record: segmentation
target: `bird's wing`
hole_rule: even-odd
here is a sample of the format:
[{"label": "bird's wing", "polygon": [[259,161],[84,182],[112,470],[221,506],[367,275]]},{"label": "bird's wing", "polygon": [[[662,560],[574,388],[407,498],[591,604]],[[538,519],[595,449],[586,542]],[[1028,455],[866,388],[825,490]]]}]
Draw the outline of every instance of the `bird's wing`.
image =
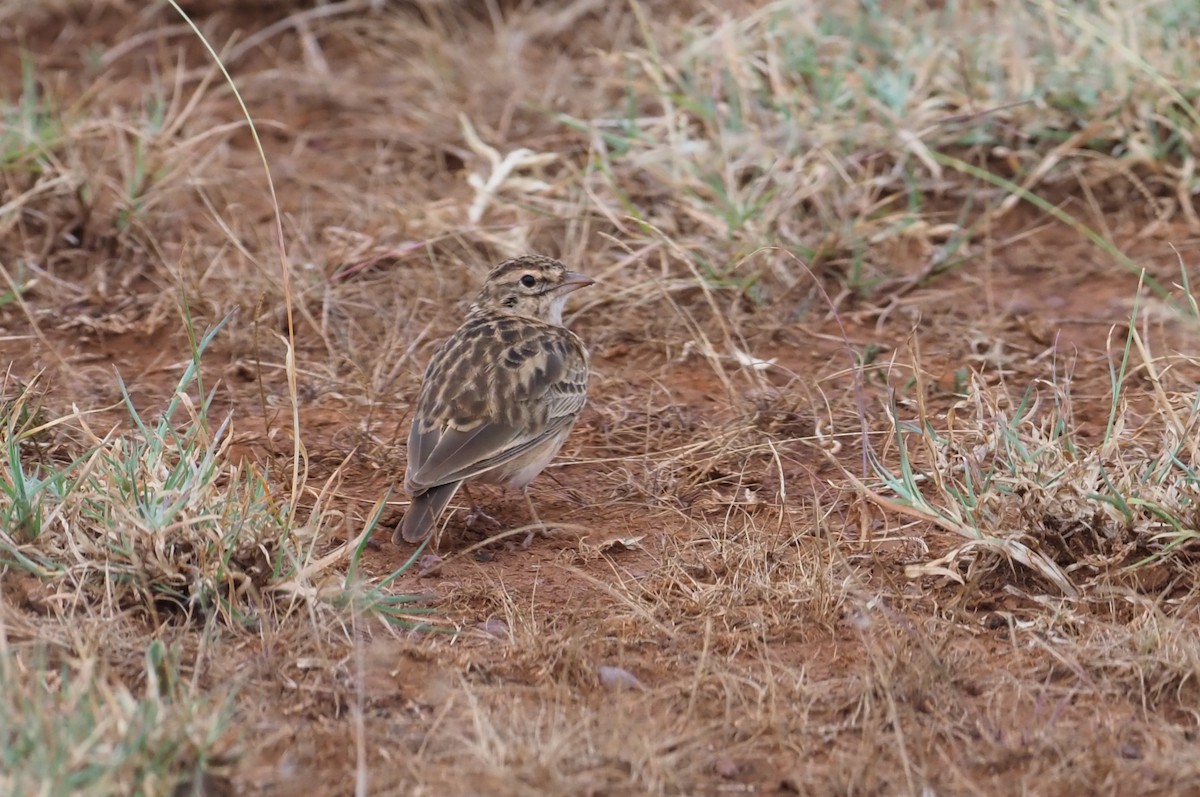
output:
[{"label": "bird's wing", "polygon": [[[409,438],[409,467],[405,485],[413,495],[442,484],[473,478],[519,457],[552,438],[573,422],[586,401],[587,361],[582,345],[570,332],[535,344],[525,339],[498,349],[487,367],[465,372],[457,383],[426,384],[418,403],[417,414]],[[439,366],[438,359],[454,356],[450,346],[436,354],[425,379],[437,383],[436,375],[450,370]]]},{"label": "bird's wing", "polygon": [[563,417],[531,436],[503,423],[485,423],[469,431],[449,429],[440,434],[429,456],[407,480],[410,492],[417,493],[446,483],[463,481],[476,477],[517,458],[558,434],[567,425],[573,421],[573,417]]}]

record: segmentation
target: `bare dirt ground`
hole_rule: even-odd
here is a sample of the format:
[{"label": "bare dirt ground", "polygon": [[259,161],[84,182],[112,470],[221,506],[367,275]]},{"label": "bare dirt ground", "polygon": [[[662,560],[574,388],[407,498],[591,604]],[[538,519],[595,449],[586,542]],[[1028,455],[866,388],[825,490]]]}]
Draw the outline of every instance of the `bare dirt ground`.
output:
[{"label": "bare dirt ground", "polygon": [[[40,171],[7,168],[0,200],[0,261],[14,290],[0,307],[6,385],[35,383],[41,413],[70,420],[50,430],[49,462],[71,462],[109,432],[135,434],[116,373],[145,417],[162,410],[191,359],[182,299],[200,333],[235,311],[201,358],[213,425],[232,418],[224,460],[270,484],[272,507],[295,501],[313,562],[357,536],[383,494],[397,486],[355,570],[366,583],[388,578],[413,553],[388,541],[403,511],[404,438],[422,366],[439,339],[456,326],[488,265],[526,248],[558,256],[601,281],[577,299],[569,322],[593,352],[590,404],[558,461],[533,487],[540,514],[556,528],[525,550],[466,529],[458,512],[442,536],[440,569],[407,568],[383,587],[434,609],[415,630],[357,611],[314,610],[310,597],[347,578],[348,555],[319,571],[306,593],[260,590],[244,623],[148,600],[107,598],[82,576],[68,591],[10,563],[3,577],[4,637],[23,662],[95,660],[133,695],[147,691],[146,649],[157,639],[173,651],[191,697],[229,702],[207,745],[191,744],[139,793],[571,795],[698,794],[1200,794],[1195,564],[1187,555],[1126,570],[1153,547],[1077,549],[1039,527],[1008,528],[1063,567],[1077,594],[1067,595],[1036,570],[987,550],[929,567],[965,541],[945,526],[864,495],[891,496],[863,466],[864,445],[898,468],[896,422],[971,415],[972,395],[1000,396],[998,414],[1011,413],[1028,387],[1067,387],[1073,439],[1083,446],[1104,439],[1135,298],[1147,348],[1166,357],[1159,384],[1194,390],[1196,327],[1080,233],[1025,202],[1001,214],[959,182],[927,190],[917,226],[883,238],[829,231],[821,197],[797,202],[788,221],[811,257],[777,257],[747,245],[737,269],[715,277],[702,269],[729,256],[714,221],[658,179],[675,166],[648,158],[635,169],[597,155],[598,132],[577,132],[563,118],[659,112],[635,91],[632,62],[611,55],[641,41],[639,31],[706,18],[704,4],[400,4],[380,9],[208,2],[187,6],[241,88],[275,178],[289,280],[283,284],[270,191],[237,104],[196,37],[169,8],[110,3],[4,7],[0,94],[15,108],[35,84],[59,133],[43,150]],[[1200,246],[1187,212],[1156,213],[1116,177],[1093,193],[1051,184],[1040,194],[1097,230],[1177,299]],[[462,118],[502,155],[523,147],[557,156],[523,172],[544,188],[504,184],[477,221],[467,218],[480,190],[467,179],[497,167],[470,142]],[[1154,381],[1143,368],[1123,393],[1130,424],[1154,422]],[[520,497],[488,492],[488,510],[511,527],[527,522]],[[938,223],[973,231],[952,268],[934,268],[949,236]],[[303,449],[301,478],[294,479],[293,394]],[[287,351],[287,300],[294,306],[294,361]]]}]

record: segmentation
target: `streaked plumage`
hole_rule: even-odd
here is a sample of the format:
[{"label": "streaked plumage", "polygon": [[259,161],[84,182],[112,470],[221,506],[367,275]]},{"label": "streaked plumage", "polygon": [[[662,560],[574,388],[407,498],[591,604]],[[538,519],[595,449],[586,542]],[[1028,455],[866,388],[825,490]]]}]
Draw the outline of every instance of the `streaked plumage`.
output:
[{"label": "streaked plumage", "polygon": [[442,512],[465,481],[503,483],[524,489],[553,458],[568,435],[585,403],[588,372],[587,352],[580,338],[562,326],[562,311],[569,293],[594,282],[549,257],[527,256],[503,262],[489,274],[463,325],[435,352],[425,372],[410,431],[405,486],[413,501],[393,537],[394,541],[419,542],[433,530]]}]

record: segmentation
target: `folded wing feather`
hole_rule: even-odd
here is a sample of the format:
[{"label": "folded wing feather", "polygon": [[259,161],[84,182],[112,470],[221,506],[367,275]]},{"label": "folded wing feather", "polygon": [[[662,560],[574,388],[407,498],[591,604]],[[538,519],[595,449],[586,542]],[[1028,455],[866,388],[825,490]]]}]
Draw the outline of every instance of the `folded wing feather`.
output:
[{"label": "folded wing feather", "polygon": [[522,428],[515,417],[480,419],[466,428],[457,428],[453,420],[456,396],[483,389],[482,385],[464,382],[451,394],[441,396],[447,411],[439,424],[421,431],[415,423],[409,436],[409,470],[406,483],[409,492],[415,495],[440,485],[474,478],[517,458],[557,435],[576,418],[586,400],[586,361],[565,360],[559,349],[541,349],[522,358],[520,372],[510,371],[511,381],[490,378],[490,392],[506,391],[509,395],[490,395],[486,406],[518,408],[533,403],[541,406],[539,421],[530,428]]}]

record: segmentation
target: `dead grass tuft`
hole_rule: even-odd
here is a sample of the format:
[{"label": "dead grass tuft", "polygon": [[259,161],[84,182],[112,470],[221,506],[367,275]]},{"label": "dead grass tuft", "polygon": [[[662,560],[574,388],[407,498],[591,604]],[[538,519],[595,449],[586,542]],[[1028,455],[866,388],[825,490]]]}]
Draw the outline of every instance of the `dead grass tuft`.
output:
[{"label": "dead grass tuft", "polygon": [[[1194,393],[1170,391],[1158,375],[1169,370],[1164,360],[1150,356],[1134,312],[1123,357],[1112,367],[1111,408],[1103,435],[1094,441],[1080,434],[1068,378],[1061,383],[1040,381],[1017,399],[1004,386],[976,377],[962,400],[938,415],[920,400],[913,421],[902,420],[893,404],[894,433],[883,446],[898,458],[898,468],[877,459],[874,467],[884,489],[864,492],[886,510],[926,520],[967,540],[934,560],[908,568],[911,576],[945,576],[959,583],[976,582],[1013,560],[1032,570],[1061,592],[1073,598],[1129,569],[1162,564],[1185,580],[1173,582],[1176,589],[1191,590],[1197,520],[1196,429],[1198,405]],[[1130,376],[1135,372],[1145,373],[1153,383],[1149,408],[1134,409]],[[1140,354],[1144,360],[1136,368],[1131,358]]]},{"label": "dead grass tuft", "polygon": [[0,783],[8,794],[116,793],[135,782],[150,793],[170,794],[177,790],[229,788],[226,757],[233,752],[228,731],[232,710],[225,690],[204,690],[188,677],[182,652],[159,640],[150,641],[128,665],[115,663],[113,649],[125,649],[110,623],[86,623],[87,628],[52,641],[6,606],[0,630],[4,645],[0,658],[0,681],[4,686],[0,707],[0,728],[4,728]]}]

